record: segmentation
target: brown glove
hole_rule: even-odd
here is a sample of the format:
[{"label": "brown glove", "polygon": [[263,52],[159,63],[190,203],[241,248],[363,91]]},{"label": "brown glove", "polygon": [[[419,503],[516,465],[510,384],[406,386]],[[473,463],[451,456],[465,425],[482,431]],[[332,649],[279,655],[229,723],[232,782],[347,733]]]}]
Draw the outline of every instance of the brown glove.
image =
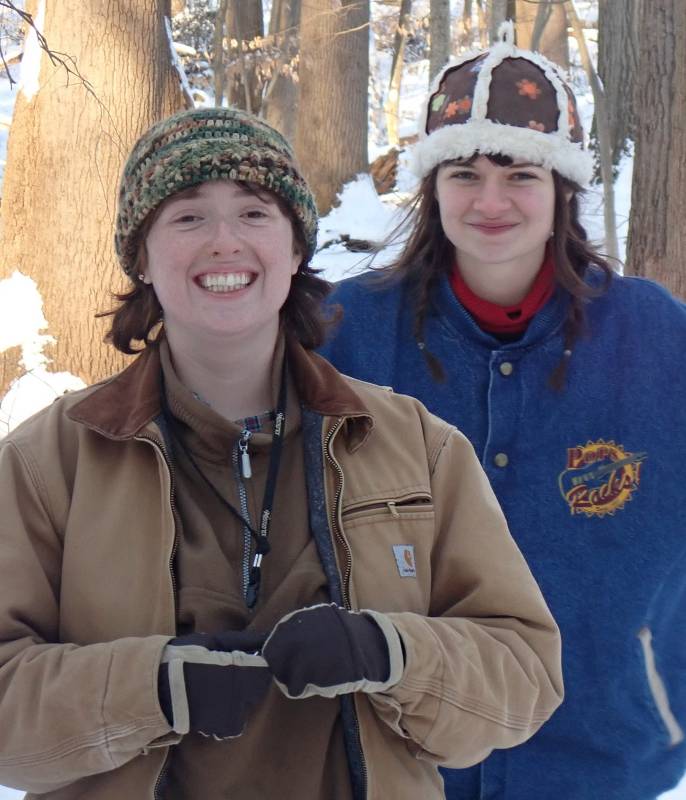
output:
[{"label": "brown glove", "polygon": [[271,675],[263,658],[257,653],[266,635],[250,631],[228,631],[213,635],[196,633],[172,639],[164,650],[158,676],[158,690],[160,705],[168,721],[177,733],[197,732],[218,739],[232,738],[241,735],[245,727],[248,714],[263,698],[271,683]]},{"label": "brown glove", "polygon": [[262,653],[281,691],[289,698],[299,699],[315,695],[329,697],[359,691],[369,693],[385,691],[400,680],[404,664],[399,634],[386,616],[374,611],[353,612],[332,604],[314,606],[290,613],[279,621],[263,646]]}]

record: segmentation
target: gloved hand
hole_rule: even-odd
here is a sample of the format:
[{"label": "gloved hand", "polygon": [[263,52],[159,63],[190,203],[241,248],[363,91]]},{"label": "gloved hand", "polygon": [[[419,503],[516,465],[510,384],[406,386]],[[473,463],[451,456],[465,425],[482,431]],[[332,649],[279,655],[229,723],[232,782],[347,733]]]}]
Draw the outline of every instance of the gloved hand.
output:
[{"label": "gloved hand", "polygon": [[249,631],[229,631],[214,635],[197,633],[172,639],[164,649],[158,675],[158,693],[161,707],[168,721],[177,733],[197,732],[219,739],[232,738],[242,734],[249,712],[264,697],[272,678],[264,658],[257,654],[266,637],[264,633]]},{"label": "gloved hand", "polygon": [[353,612],[331,604],[314,606],[290,613],[279,621],[263,646],[262,653],[281,691],[289,698],[299,699],[315,695],[329,697],[358,691],[370,693],[384,691],[400,680],[404,665],[400,636],[386,615],[374,611]]}]

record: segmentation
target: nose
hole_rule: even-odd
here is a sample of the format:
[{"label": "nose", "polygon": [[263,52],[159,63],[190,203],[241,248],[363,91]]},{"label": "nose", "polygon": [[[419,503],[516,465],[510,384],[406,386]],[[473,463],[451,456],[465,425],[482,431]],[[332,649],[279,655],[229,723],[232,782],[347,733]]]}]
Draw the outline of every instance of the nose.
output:
[{"label": "nose", "polygon": [[511,205],[511,201],[506,189],[497,178],[497,176],[487,176],[481,181],[474,199],[473,204],[474,209],[486,217],[496,217],[509,209]]},{"label": "nose", "polygon": [[242,246],[242,241],[235,225],[231,221],[223,219],[219,219],[210,227],[210,234],[208,238],[208,248],[213,256],[229,255],[240,251]]}]

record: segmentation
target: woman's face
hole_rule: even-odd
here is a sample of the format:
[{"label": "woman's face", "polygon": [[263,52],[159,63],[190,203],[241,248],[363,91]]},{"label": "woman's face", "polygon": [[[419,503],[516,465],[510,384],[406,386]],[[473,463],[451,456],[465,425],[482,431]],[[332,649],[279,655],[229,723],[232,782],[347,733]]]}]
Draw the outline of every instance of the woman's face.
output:
[{"label": "woman's face", "polygon": [[276,339],[279,323],[279,313],[289,293],[292,277],[297,270],[302,257],[295,251],[292,222],[281,210],[275,198],[268,191],[256,195],[234,181],[219,180],[202,183],[193,191],[182,192],[166,201],[145,239],[147,255],[146,280],[151,282],[164,312],[165,328],[171,343],[181,344],[182,339],[191,345],[201,340],[223,342],[228,337],[252,336]]},{"label": "woman's face", "polygon": [[465,276],[484,267],[508,266],[513,275],[519,270],[536,274],[543,260],[546,243],[552,233],[554,220],[555,189],[551,171],[528,163],[514,163],[509,166],[499,166],[484,156],[480,156],[469,165],[462,165],[457,162],[447,162],[439,167],[436,180],[436,195],[440,211],[441,223],[446,236],[454,246],[458,265]]}]

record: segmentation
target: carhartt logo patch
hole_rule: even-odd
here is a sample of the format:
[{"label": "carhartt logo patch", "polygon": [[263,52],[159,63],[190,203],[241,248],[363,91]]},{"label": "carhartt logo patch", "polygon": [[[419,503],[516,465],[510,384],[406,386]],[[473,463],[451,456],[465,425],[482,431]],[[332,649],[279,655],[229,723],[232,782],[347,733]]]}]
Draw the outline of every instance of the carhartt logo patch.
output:
[{"label": "carhartt logo patch", "polygon": [[401,577],[417,577],[414,546],[410,545],[394,545],[393,550],[398,570]]},{"label": "carhartt logo patch", "polygon": [[622,509],[638,489],[641,478],[642,462],[648,457],[645,452],[632,453],[625,450],[623,446],[611,441],[606,442],[601,439],[595,442],[591,442],[568,449],[566,469],[559,475],[559,488],[573,515],[581,514],[602,517]]}]

